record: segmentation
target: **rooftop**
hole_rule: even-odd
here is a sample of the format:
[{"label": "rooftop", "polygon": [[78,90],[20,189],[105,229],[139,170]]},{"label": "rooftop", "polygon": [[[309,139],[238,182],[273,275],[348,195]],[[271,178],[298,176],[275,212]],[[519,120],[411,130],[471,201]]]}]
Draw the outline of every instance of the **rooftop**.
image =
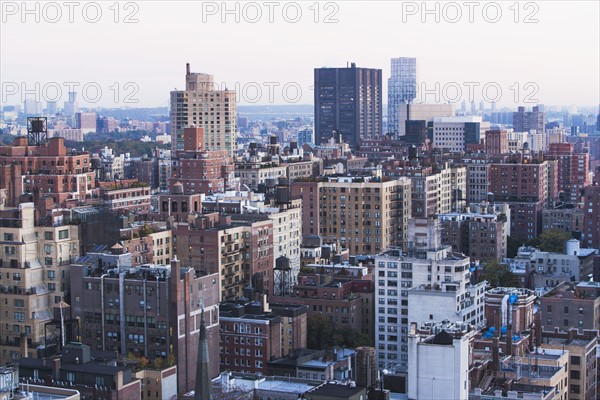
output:
[{"label": "rooftop", "polygon": [[345,385],[329,383],[325,383],[321,385],[308,391],[308,393],[315,395],[323,396],[327,396],[333,399],[340,398],[347,398],[354,395],[359,393],[365,391],[365,388],[359,387],[354,387]]}]

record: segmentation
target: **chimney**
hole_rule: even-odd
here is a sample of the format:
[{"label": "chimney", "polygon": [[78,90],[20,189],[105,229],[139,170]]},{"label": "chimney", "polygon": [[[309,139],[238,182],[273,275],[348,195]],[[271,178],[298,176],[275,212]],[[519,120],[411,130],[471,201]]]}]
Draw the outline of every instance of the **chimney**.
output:
[{"label": "chimney", "polygon": [[52,359],[52,375],[54,380],[58,381],[60,377],[61,362],[61,358],[59,357],[55,357],[57,358]]},{"label": "chimney", "polygon": [[510,355],[512,355],[512,350],[513,345],[512,338],[512,324],[509,324],[507,327],[506,342],[506,347],[505,354]]},{"label": "chimney", "polygon": [[499,371],[500,369],[499,350],[499,342],[498,337],[494,337],[493,339],[492,348],[492,370],[495,371]]},{"label": "chimney", "polygon": [[21,357],[28,357],[28,343],[26,333],[25,335],[24,333],[20,335],[21,347]]},{"label": "chimney", "polygon": [[191,74],[190,69],[190,63],[186,63],[186,75],[190,75]]},{"label": "chimney", "polygon": [[575,328],[570,328],[567,333],[568,341],[568,343],[571,343],[575,338],[576,331]]}]

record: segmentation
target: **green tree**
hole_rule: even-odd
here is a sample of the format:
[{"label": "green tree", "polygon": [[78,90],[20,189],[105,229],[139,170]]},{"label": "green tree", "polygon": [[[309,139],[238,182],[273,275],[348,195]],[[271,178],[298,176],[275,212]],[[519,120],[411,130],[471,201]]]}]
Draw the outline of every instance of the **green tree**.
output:
[{"label": "green tree", "polygon": [[308,317],[307,332],[308,339],[307,346],[311,349],[326,349],[330,347],[332,343],[334,334],[334,330],[332,322],[327,317],[322,314],[317,314]]},{"label": "green tree", "polygon": [[509,258],[513,258],[517,256],[519,247],[520,247],[525,243],[516,238],[512,237],[513,236],[508,236],[507,239],[507,257]]},{"label": "green tree", "polygon": [[480,278],[480,282],[487,281],[491,287],[519,287],[519,282],[518,277],[510,271],[507,265],[501,263],[497,260],[490,260],[483,265],[483,272]]},{"label": "green tree", "polygon": [[528,242],[528,245],[539,248],[541,250],[547,252],[559,253],[563,253],[565,246],[565,242],[571,239],[571,234],[554,229],[550,229],[542,232],[543,233],[536,238],[532,239]]},{"label": "green tree", "polygon": [[311,349],[318,349],[320,350],[329,349],[334,346],[350,347],[369,346],[373,345],[372,339],[367,335],[349,327],[335,327],[329,318],[320,313],[309,317],[308,320],[307,337],[308,335],[307,347]]}]

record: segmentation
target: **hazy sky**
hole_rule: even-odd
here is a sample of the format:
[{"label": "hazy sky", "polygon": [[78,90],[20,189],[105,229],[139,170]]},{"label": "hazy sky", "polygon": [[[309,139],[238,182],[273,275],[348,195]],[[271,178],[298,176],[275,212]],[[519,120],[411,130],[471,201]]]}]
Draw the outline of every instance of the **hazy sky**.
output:
[{"label": "hazy sky", "polygon": [[[344,66],[352,60],[358,66],[382,69],[384,78],[383,102],[387,104],[387,84],[391,57],[417,57],[419,77],[429,92],[427,102],[444,101],[468,98],[471,85],[476,103],[484,99],[483,86],[487,88],[486,98],[498,101],[498,107],[540,102],[549,105],[576,105],[595,106],[600,103],[600,10],[598,1],[472,2],[473,6],[461,1],[453,2],[348,1],[326,2],[301,1],[245,2],[207,2],[193,1],[77,2],[69,22],[69,6],[64,3],[29,2],[30,15],[25,13],[21,2],[1,1],[0,56],[1,103],[10,104],[20,103],[25,87],[45,100],[56,98],[58,88],[62,93],[60,106],[67,96],[67,82],[78,82],[79,105],[148,107],[168,105],[169,90],[184,88],[185,62],[191,62],[192,71],[214,74],[215,81],[237,89],[241,104],[259,104],[312,103],[313,68],[324,66]],[[137,22],[125,23],[126,16]],[[82,89],[85,84],[87,93],[84,99]]]}]

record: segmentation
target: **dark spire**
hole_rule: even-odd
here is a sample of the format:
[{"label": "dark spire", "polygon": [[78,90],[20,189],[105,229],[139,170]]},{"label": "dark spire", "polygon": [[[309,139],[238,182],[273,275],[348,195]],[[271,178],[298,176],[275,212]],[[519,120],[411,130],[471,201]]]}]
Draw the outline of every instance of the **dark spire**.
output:
[{"label": "dark spire", "polygon": [[199,335],[199,340],[196,375],[195,388],[195,400],[210,400],[211,384],[208,373],[209,369],[208,360],[208,345],[206,337],[206,329],[204,317],[204,308],[202,308]]}]

